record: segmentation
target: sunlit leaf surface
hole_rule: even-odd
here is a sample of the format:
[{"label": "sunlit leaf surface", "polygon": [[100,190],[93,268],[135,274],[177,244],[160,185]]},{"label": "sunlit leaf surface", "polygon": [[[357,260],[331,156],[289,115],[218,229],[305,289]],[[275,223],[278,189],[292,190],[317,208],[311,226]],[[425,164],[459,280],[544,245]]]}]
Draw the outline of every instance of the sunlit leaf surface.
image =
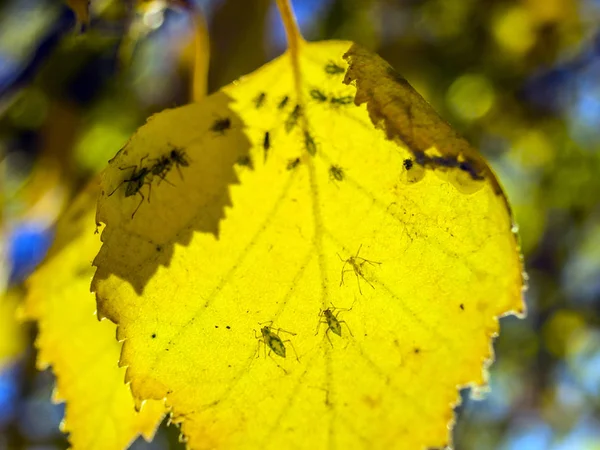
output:
[{"label": "sunlit leaf surface", "polygon": [[58,223],[56,241],[45,263],[32,275],[28,284],[29,290],[24,310],[26,317],[37,321],[39,329],[36,345],[39,349],[37,364],[41,370],[51,365],[57,379],[56,400],[66,401],[66,409],[63,430],[69,433],[69,441],[74,449],[111,449],[124,448],[140,434],[150,440],[164,413],[165,407],[161,401],[146,402],[140,412],[136,412],[130,390],[123,382],[125,371],[118,367],[120,344],[115,341],[115,325],[107,321],[97,322],[94,297],[89,291],[89,283],[93,272],[91,263],[100,246],[99,234],[95,234],[94,203],[99,191],[97,179],[78,198]]},{"label": "sunlit leaf surface", "polygon": [[118,323],[118,338],[125,340],[121,360],[135,396],[142,399],[167,397],[191,448],[421,448],[447,445],[459,386],[486,384],[485,364],[491,357],[491,337],[498,333],[498,315],[523,311],[521,264],[507,204],[497,181],[483,160],[441,120],[404,80],[378,58],[356,47],[346,42],[325,42],[301,46],[298,78],[294,78],[289,53],[198,104],[161,112],[142,127],[111,163],[103,178],[97,219],[105,224],[93,287],[98,297],[99,313]]}]

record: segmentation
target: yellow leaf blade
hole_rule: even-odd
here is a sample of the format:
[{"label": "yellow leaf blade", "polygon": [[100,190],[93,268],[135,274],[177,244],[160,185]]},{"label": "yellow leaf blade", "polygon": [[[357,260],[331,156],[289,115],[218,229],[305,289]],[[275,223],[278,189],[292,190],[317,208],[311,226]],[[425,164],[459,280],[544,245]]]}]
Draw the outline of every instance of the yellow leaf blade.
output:
[{"label": "yellow leaf blade", "polygon": [[57,399],[67,402],[63,430],[69,434],[70,445],[76,449],[126,448],[140,433],[147,439],[151,439],[165,411],[164,405],[159,401],[148,401],[139,413],[135,411],[133,398],[129,389],[124,383],[125,369],[118,368],[120,345],[115,339],[115,326],[107,321],[98,322],[96,318],[94,297],[89,291],[89,282],[93,273],[91,262],[100,247],[99,235],[94,233],[94,203],[100,190],[97,180],[82,193],[58,223],[56,241],[47,260],[28,280],[28,294],[23,312],[26,318],[38,321],[39,329],[36,345],[39,350],[37,364],[40,370],[52,365],[57,381]]},{"label": "yellow leaf blade", "polygon": [[16,291],[9,291],[4,293],[0,293],[0,369],[9,361],[18,356],[25,348],[26,344],[25,333],[25,329],[19,322],[16,317],[16,312],[20,301],[20,297]]},{"label": "yellow leaf blade", "polygon": [[[230,100],[232,123],[239,124],[218,137],[210,134],[215,117],[227,112],[208,101],[191,123],[159,115],[138,132],[106,172],[98,217],[107,218],[104,240],[105,253],[95,261],[101,275],[93,280],[100,312],[118,323],[120,338],[125,339],[120,363],[128,366],[127,379],[140,399],[167,397],[191,448],[434,448],[448,444],[452,407],[458,401],[457,387],[487,382],[484,362],[492,357],[490,338],[498,332],[497,316],[523,310],[520,255],[512,232],[512,218],[494,176],[485,165],[447,164],[433,158],[448,155],[435,148],[435,137],[423,152],[432,162],[417,157],[408,142],[375,129],[355,87],[342,84],[348,66],[342,58],[352,44],[347,42],[304,44],[298,57],[304,81],[297,96],[288,53],[223,90]],[[124,176],[118,167],[135,164],[146,154],[155,159],[168,154],[171,140],[202,136],[200,147],[184,146],[191,162],[175,187],[151,179],[153,199],[131,219],[132,204],[123,194],[108,196]],[[197,161],[217,147],[234,162],[236,183],[227,183],[231,206],[218,216],[219,233],[192,233],[202,216],[202,193],[187,194],[203,169]],[[122,259],[133,269],[125,275],[111,272],[112,259],[107,256],[131,245],[127,241],[143,234],[147,246],[161,238],[173,245],[168,260],[157,266],[153,257],[142,259],[121,250]],[[181,213],[189,222],[174,234],[172,223],[160,224]],[[430,117],[431,133],[439,131],[439,117]],[[183,246],[173,236],[190,236]],[[149,267],[154,275],[138,279]],[[453,153],[456,161],[471,153]],[[471,168],[482,168],[475,180]],[[398,114],[384,112],[385,120]]]}]

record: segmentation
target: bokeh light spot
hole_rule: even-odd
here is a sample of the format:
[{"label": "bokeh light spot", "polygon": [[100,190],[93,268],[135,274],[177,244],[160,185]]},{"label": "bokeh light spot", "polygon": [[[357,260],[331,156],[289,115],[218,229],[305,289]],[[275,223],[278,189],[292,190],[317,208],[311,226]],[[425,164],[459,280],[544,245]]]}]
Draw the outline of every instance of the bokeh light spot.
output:
[{"label": "bokeh light spot", "polygon": [[495,96],[494,89],[491,83],[485,76],[477,74],[465,74],[454,81],[448,90],[447,95],[447,101],[453,112],[463,120],[468,121],[472,121],[480,118],[486,115],[492,107],[495,101]]},{"label": "bokeh light spot", "polygon": [[529,12],[523,6],[513,6],[513,7],[499,11],[493,19],[492,24],[493,35],[499,47],[504,50],[513,53],[522,54],[526,52],[535,44],[536,38],[535,32]]},{"label": "bokeh light spot", "polygon": [[585,320],[579,313],[574,311],[565,309],[557,311],[546,323],[543,328],[542,332],[546,348],[554,355],[560,357],[565,355],[571,347],[571,340],[577,338],[578,334],[585,329]]}]

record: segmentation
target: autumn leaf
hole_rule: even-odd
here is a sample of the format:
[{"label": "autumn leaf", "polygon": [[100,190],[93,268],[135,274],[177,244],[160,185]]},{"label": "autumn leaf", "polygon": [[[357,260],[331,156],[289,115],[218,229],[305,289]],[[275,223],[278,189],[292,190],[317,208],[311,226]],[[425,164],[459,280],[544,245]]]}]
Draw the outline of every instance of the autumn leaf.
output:
[{"label": "autumn leaf", "polygon": [[76,449],[91,449],[124,448],[140,434],[148,440],[152,438],[165,410],[163,403],[159,401],[147,401],[139,414],[135,411],[134,402],[129,389],[123,382],[124,370],[118,367],[120,344],[114,340],[115,326],[108,321],[98,322],[94,314],[95,308],[94,296],[89,292],[89,281],[93,273],[91,261],[100,247],[99,235],[95,234],[94,203],[99,191],[98,179],[94,181],[76,200],[58,223],[56,240],[45,262],[29,279],[27,296],[23,312],[26,318],[37,321],[39,329],[36,344],[38,349],[37,366],[41,371],[51,365],[58,381],[54,400],[67,402],[63,431],[68,432],[70,444]]},{"label": "autumn leaf", "polygon": [[487,365],[492,359],[491,338],[499,332],[498,316],[524,312],[522,269],[510,212],[496,178],[476,151],[454,133],[400,76],[378,57],[348,42],[298,43],[284,55],[197,104],[166,111],[152,117],[111,162],[103,177],[97,220],[105,224],[92,287],[97,295],[99,313],[118,324],[118,338],[124,341],[120,364],[127,367],[127,379],[137,399],[160,399],[165,397],[191,448],[421,448],[446,446],[460,387],[486,385]]},{"label": "autumn leaf", "polygon": [[16,311],[21,299],[18,291],[14,290],[10,290],[0,294],[0,370],[8,362],[19,355],[25,348],[26,344],[25,328],[19,322],[16,317]]}]

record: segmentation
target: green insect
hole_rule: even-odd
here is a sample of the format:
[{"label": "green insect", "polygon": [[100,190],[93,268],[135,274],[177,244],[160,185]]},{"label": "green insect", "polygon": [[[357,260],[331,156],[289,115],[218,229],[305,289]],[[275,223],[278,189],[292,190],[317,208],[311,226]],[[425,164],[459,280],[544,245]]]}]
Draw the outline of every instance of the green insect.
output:
[{"label": "green insect", "polygon": [[[361,243],[355,256],[351,256],[345,260],[338,254],[338,257],[344,262],[341,273],[341,279],[340,286],[344,285],[344,274],[347,272],[353,271],[356,277],[360,293],[362,296],[362,292],[360,284],[360,277],[365,281],[374,289],[373,285],[370,281],[365,278],[364,271],[364,265],[368,263],[373,266],[377,265],[381,265],[381,262],[374,261],[363,258],[358,256],[362,247]],[[347,264],[352,268],[346,269]]]},{"label": "green insect", "polygon": [[342,312],[349,311],[353,309],[354,303],[350,308],[338,308],[332,305],[332,307],[320,311],[319,316],[320,318],[315,335],[318,335],[321,324],[326,324],[328,328],[325,333],[325,335],[329,341],[332,346],[333,346],[330,338],[328,334],[330,331],[342,338],[342,332],[341,323],[345,324],[351,336],[354,336],[345,320],[338,320],[338,315]]},{"label": "green insect", "polygon": [[320,102],[323,102],[327,101],[327,97],[324,93],[317,89],[312,89],[310,92],[311,97],[316,100]]},{"label": "green insect", "polygon": [[289,96],[285,95],[287,96],[284,96],[278,105],[278,109],[282,110],[283,109],[285,108],[289,100]]},{"label": "green insect", "polygon": [[226,131],[230,129],[231,127],[231,119],[229,118],[223,118],[221,119],[217,119],[210,128],[211,131],[217,134],[224,135]]},{"label": "green insect", "polygon": [[170,158],[171,162],[175,165],[178,171],[181,178],[183,179],[183,175],[182,175],[180,167],[189,167],[190,163],[187,153],[182,149],[178,148],[174,148],[170,153]]},{"label": "green insect", "polygon": [[126,179],[121,181],[113,191],[108,196],[112,196],[120,187],[123,183],[127,183],[125,191],[125,198],[139,194],[141,198],[140,202],[132,214],[131,218],[133,219],[136,213],[143,202],[145,197],[141,191],[142,187],[147,183],[149,187],[148,202],[150,201],[152,176],[151,168],[143,167],[143,161],[149,156],[147,155],[140,159],[140,164],[126,167],[120,167],[119,170],[127,170],[133,168],[131,175]]},{"label": "green insect", "polygon": [[291,132],[292,130],[296,125],[300,116],[301,116],[302,112],[301,106],[297,104],[286,120],[285,125],[285,129],[287,133]]},{"label": "green insect", "polygon": [[153,159],[154,163],[150,170],[153,176],[157,176],[161,179],[158,182],[159,185],[162,180],[172,185],[166,178],[167,174],[171,170],[173,163],[170,157],[164,155],[160,157]]},{"label": "green insect", "polygon": [[290,159],[286,167],[287,170],[292,170],[296,168],[300,163],[301,162],[300,158],[296,158],[294,159]]},{"label": "green insect", "polygon": [[333,105],[347,105],[352,103],[354,99],[354,97],[350,96],[344,96],[340,97],[332,97],[329,102]]},{"label": "green insect", "polygon": [[335,75],[340,74],[345,72],[344,68],[331,61],[325,67],[325,72],[330,75]]},{"label": "green insect", "polygon": [[236,163],[241,166],[247,167],[251,169],[255,168],[254,167],[253,162],[250,156],[246,155],[242,155],[244,156],[239,157]]},{"label": "green insect", "polygon": [[311,156],[315,156],[315,155],[317,151],[317,147],[315,142],[309,132],[305,131],[304,133],[305,141],[305,147],[307,151]]},{"label": "green insect", "polygon": [[330,179],[339,181],[343,181],[344,177],[344,171],[342,167],[335,165],[331,165],[330,169],[329,170]]},{"label": "green insect", "polygon": [[[278,333],[284,332],[294,336],[297,334],[279,328],[277,329],[272,328],[272,321],[263,323],[270,325],[261,326],[261,336],[257,335],[255,329],[255,338],[258,339],[259,347],[261,343],[264,345],[265,357],[267,356],[266,349],[269,346],[269,355],[270,357],[272,352],[283,358],[286,358],[286,348],[284,344],[289,343],[291,347],[296,355],[296,359],[299,360],[296,352],[291,340],[282,340]],[[260,355],[259,351],[257,353],[257,359]]]},{"label": "green insect", "polygon": [[260,92],[254,100],[256,109],[258,109],[262,107],[266,98],[266,93],[264,92]]},{"label": "green insect", "polygon": [[270,133],[269,131],[266,131],[264,136],[263,143],[264,158],[264,162],[266,162],[268,157],[268,153],[271,146]]}]

